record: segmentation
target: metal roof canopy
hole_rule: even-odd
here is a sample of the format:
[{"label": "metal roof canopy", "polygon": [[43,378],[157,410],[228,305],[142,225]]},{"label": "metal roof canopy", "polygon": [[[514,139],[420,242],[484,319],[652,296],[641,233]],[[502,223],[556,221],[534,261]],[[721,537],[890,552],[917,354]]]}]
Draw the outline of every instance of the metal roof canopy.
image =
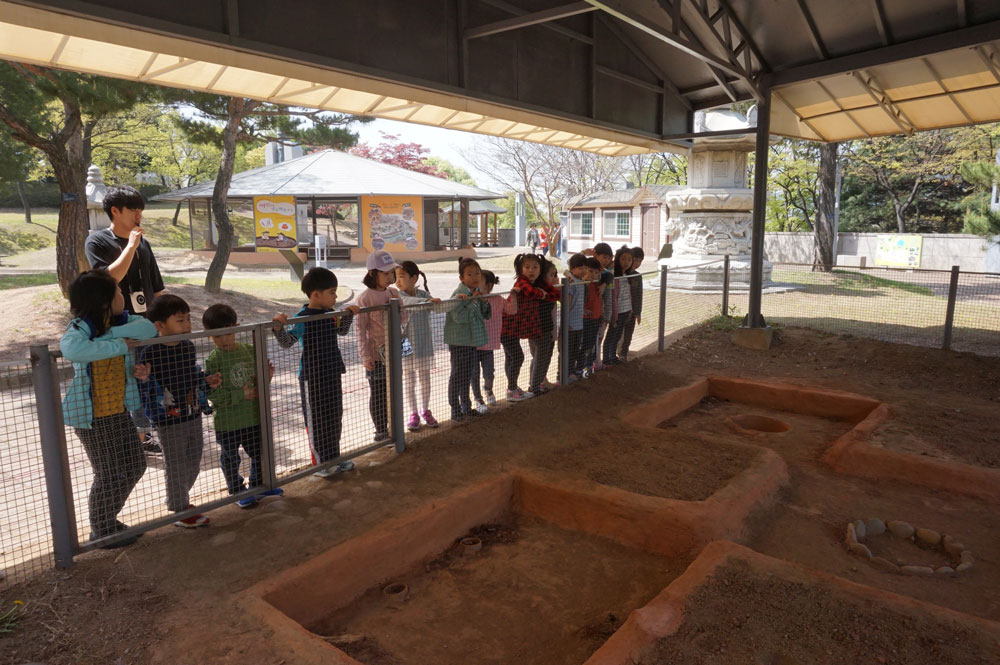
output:
[{"label": "metal roof canopy", "polygon": [[[405,195],[444,200],[484,200],[504,198],[504,195],[426,174],[416,172],[338,151],[327,149],[289,160],[234,174],[228,193],[228,198],[248,198],[266,195],[288,195],[319,198],[351,198],[367,195]],[[183,201],[193,199],[212,199],[214,186],[213,181],[157,195],[152,199],[166,201]]]},{"label": "metal roof canopy", "polygon": [[682,152],[692,135],[692,111],[739,100],[762,99],[765,89],[773,90],[771,132],[784,136],[830,141],[1000,120],[1000,2],[985,0],[565,0],[383,0],[296,0],[280,3],[221,0],[139,3],[126,0],[0,0],[0,58],[187,88],[515,138],[612,155],[659,151]]},{"label": "metal roof canopy", "polygon": [[[768,132],[791,137],[833,141],[1000,120],[1000,1],[987,0],[580,0],[376,0],[289,0],[281,3],[220,0],[138,3],[127,0],[0,0],[0,58],[274,102],[401,120],[615,155],[660,151],[682,152],[693,135],[693,111],[747,99],[758,100],[757,165],[766,165]],[[748,326],[764,325],[760,310],[766,169],[755,169],[752,265]]]}]

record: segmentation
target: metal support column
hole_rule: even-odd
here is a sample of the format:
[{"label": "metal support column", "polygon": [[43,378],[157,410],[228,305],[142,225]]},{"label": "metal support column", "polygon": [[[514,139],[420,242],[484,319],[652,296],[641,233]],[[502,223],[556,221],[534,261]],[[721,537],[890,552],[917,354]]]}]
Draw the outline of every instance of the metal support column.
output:
[{"label": "metal support column", "polygon": [[724,258],[723,292],[722,297],[722,308],[721,315],[728,318],[729,306],[730,267],[730,255],[726,254]]},{"label": "metal support column", "polygon": [[752,222],[751,267],[748,312],[743,322],[743,327],[756,328],[767,327],[761,312],[763,276],[763,263],[766,203],[767,199],[769,136],[771,100],[770,80],[766,75],[762,75],[759,86],[763,98],[758,105],[755,152]]},{"label": "metal support column", "polygon": [[66,452],[65,430],[60,402],[59,384],[55,361],[46,345],[34,345],[30,347],[32,365],[32,379],[35,391],[35,398],[53,542],[53,550],[56,568],[67,568],[72,565],[77,539],[71,480]]},{"label": "metal support column", "polygon": [[390,424],[391,437],[397,453],[405,451],[405,437],[403,396],[402,347],[402,333],[400,303],[398,299],[394,298],[389,301],[388,322],[387,328],[388,332],[387,349],[389,394]]},{"label": "metal support column", "polygon": [[660,276],[659,310],[658,331],[658,351],[662,352],[665,348],[665,336],[666,304],[666,296],[668,273],[668,268],[662,265]]},{"label": "metal support column", "polygon": [[943,336],[942,349],[950,349],[952,337],[955,307],[957,298],[957,292],[960,274],[960,266],[952,266],[946,313]]},{"label": "metal support column", "polygon": [[253,340],[255,355],[255,381],[257,390],[261,438],[260,442],[261,482],[268,489],[273,489],[277,483],[275,464],[271,400],[270,367],[269,355],[267,351],[267,341],[271,324],[256,326],[253,330]]},{"label": "metal support column", "polygon": [[562,280],[562,287],[560,295],[560,322],[559,341],[558,374],[560,384],[564,386],[568,384],[570,357],[571,350],[569,346],[569,288],[570,280],[564,277]]}]

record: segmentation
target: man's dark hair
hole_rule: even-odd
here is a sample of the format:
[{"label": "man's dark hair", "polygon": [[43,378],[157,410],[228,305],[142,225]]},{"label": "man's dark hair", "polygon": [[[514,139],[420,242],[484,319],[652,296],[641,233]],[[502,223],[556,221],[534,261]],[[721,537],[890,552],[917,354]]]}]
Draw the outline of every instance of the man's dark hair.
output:
[{"label": "man's dark hair", "polygon": [[588,261],[588,257],[581,253],[575,253],[569,258],[568,265],[571,270],[580,267],[586,266]]},{"label": "man's dark hair", "polygon": [[587,257],[587,267],[594,270],[601,271],[602,267],[599,261],[594,257]]},{"label": "man's dark hair", "polygon": [[171,294],[163,294],[155,298],[152,304],[147,311],[146,315],[149,321],[163,323],[172,316],[190,312],[190,308],[187,302],[178,296]]},{"label": "man's dark hair", "polygon": [[125,185],[121,186],[113,186],[108,188],[104,198],[103,205],[104,210],[110,219],[112,219],[112,208],[127,208],[140,210],[144,210],[145,204],[143,197],[138,190],[131,186]]},{"label": "man's dark hair", "polygon": [[639,261],[643,260],[645,255],[644,250],[640,247],[636,246],[631,248],[631,252],[635,260]]},{"label": "man's dark hair", "polygon": [[94,328],[94,336],[99,336],[108,330],[110,313],[115,294],[119,287],[114,278],[104,269],[96,269],[79,274],[69,287],[69,298],[72,314],[77,317],[88,320]]},{"label": "man's dark hair", "polygon": [[597,255],[613,256],[614,253],[609,244],[601,242],[595,245],[594,250],[594,254]]},{"label": "man's dark hair", "polygon": [[204,330],[210,330],[233,327],[237,325],[237,314],[233,308],[223,303],[218,303],[212,305],[204,311],[202,319]]},{"label": "man's dark hair", "polygon": [[328,269],[320,267],[314,267],[306,273],[301,282],[301,290],[306,296],[310,296],[314,291],[321,291],[332,288],[336,289],[338,285],[338,281],[334,273]]}]

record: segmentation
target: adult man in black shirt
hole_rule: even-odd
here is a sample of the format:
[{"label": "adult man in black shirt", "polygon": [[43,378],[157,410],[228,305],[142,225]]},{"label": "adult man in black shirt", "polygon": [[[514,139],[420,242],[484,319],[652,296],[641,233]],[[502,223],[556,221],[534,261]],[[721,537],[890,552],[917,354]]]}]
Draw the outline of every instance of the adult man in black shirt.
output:
[{"label": "adult man in black shirt", "polygon": [[92,269],[105,268],[118,282],[128,310],[135,314],[143,314],[152,303],[153,298],[164,290],[163,281],[150,245],[144,238],[144,229],[140,226],[144,202],[142,196],[135,188],[129,186],[109,187],[103,205],[111,221],[111,227],[91,233],[85,242],[85,252]]},{"label": "adult man in black shirt", "polygon": [[[113,186],[108,189],[102,205],[111,222],[111,227],[90,233],[85,244],[85,252],[92,269],[104,268],[118,281],[127,309],[136,315],[145,313],[156,296],[163,292],[164,286],[155,257],[140,225],[144,203],[142,195],[132,186]],[[133,419],[140,432],[143,449],[148,453],[162,453],[160,446],[152,440],[152,427],[142,408],[133,413]]]}]

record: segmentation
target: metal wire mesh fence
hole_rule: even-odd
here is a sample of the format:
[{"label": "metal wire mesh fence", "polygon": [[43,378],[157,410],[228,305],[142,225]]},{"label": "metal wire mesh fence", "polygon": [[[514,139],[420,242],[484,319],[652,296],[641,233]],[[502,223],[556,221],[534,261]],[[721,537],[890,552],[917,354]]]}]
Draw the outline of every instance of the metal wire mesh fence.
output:
[{"label": "metal wire mesh fence", "polygon": [[39,435],[31,377],[31,364],[25,360],[0,364],[0,428],[2,444],[0,459],[0,479],[4,488],[3,499],[0,503],[0,579],[21,580],[52,565],[52,541],[46,490],[46,478],[41,453],[38,447]]},{"label": "metal wire mesh fence", "polygon": [[1000,275],[993,273],[969,273],[963,272],[959,275],[955,294],[954,317],[951,346],[955,350],[972,352],[982,355],[1000,355]]},{"label": "metal wire mesh fence", "polygon": [[[719,260],[668,270],[666,279],[665,318],[665,334],[669,342],[682,336],[693,327],[720,314],[722,309],[724,261]],[[713,276],[709,279],[705,279],[706,272]]]},{"label": "metal wire mesh fence", "polygon": [[[171,524],[192,528],[209,523],[208,511],[231,502],[249,509],[264,495],[280,493],[283,484],[313,473],[326,478],[351,469],[352,458],[380,447],[417,441],[441,426],[450,427],[569,382],[585,379],[602,368],[660,348],[696,325],[724,314],[739,320],[747,310],[746,270],[730,268],[727,291],[724,260],[703,265],[626,275],[607,282],[565,279],[561,293],[532,302],[507,292],[441,302],[419,295],[363,310],[334,312],[303,310],[291,318],[160,338],[145,319],[97,341],[85,330],[62,341],[63,354],[33,346],[34,361],[0,364],[0,430],[3,434],[2,569],[8,581],[17,581],[86,549],[126,543],[139,532]],[[797,325],[903,343],[951,347],[983,354],[1000,354],[1000,274],[853,268],[816,273],[809,265],[772,265],[763,296],[763,314],[773,324]]]}]

